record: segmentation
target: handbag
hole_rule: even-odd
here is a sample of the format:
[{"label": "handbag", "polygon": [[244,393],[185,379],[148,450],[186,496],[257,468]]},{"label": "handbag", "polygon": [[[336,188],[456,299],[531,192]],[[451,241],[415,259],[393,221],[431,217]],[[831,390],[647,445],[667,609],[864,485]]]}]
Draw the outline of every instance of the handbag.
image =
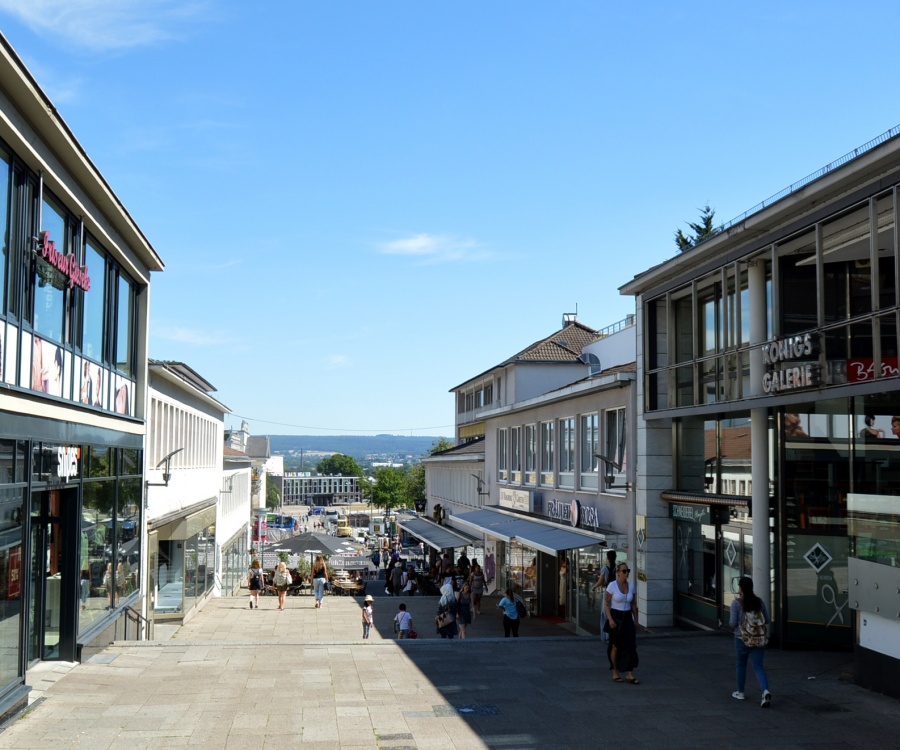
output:
[{"label": "handbag", "polygon": [[445,611],[438,614],[435,621],[438,629],[446,627],[450,625],[454,622],[454,617],[449,611]]},{"label": "handbag", "polygon": [[408,638],[412,639],[416,639],[417,637],[417,632],[411,627],[410,626]]}]

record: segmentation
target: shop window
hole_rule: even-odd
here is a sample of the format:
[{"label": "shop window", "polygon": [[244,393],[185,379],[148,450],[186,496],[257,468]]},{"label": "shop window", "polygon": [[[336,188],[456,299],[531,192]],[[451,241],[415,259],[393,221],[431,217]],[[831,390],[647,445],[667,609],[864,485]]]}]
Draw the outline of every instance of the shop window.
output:
[{"label": "shop window", "polygon": [[678,521],[676,525],[676,586],[679,593],[699,598],[714,600],[718,583],[715,548],[715,527],[711,525],[703,525]]},{"label": "shop window", "polygon": [[847,459],[850,449],[850,413],[847,400],[841,399],[816,403],[814,412],[809,407],[786,410],[782,418],[782,430],[785,448],[783,475],[786,526],[792,529],[843,532],[846,524],[847,494],[850,488],[850,463]]},{"label": "shop window", "polygon": [[[0,530],[2,530],[4,543],[0,552],[0,600],[4,604],[0,609],[0,641],[5,645],[0,651],[0,688],[4,688],[16,681],[19,675],[18,665],[21,655],[15,645],[18,641],[22,612],[22,586],[23,536],[24,488],[0,487]],[[13,441],[0,441],[0,448],[4,465],[11,460],[15,445]],[[7,482],[12,478],[5,471],[0,481]]]},{"label": "shop window", "polygon": [[83,486],[82,525],[80,543],[80,581],[79,588],[80,610],[79,625],[83,629],[104,615],[107,609],[116,603],[116,568],[114,561],[113,549],[116,541],[113,536],[113,515],[115,496],[115,482],[111,480],[99,481],[86,481]]}]

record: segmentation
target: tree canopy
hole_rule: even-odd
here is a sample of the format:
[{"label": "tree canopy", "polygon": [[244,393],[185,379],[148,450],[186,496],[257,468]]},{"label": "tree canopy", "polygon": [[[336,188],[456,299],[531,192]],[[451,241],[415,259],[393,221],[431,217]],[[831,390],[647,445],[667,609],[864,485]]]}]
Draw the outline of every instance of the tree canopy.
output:
[{"label": "tree canopy", "polygon": [[717,234],[723,228],[714,226],[715,211],[707,204],[700,209],[700,221],[695,223],[689,221],[688,225],[692,231],[692,236],[686,235],[680,228],[675,231],[674,239],[680,251],[684,252],[694,247],[701,242]]},{"label": "tree canopy", "polygon": [[355,476],[360,477],[364,476],[362,468],[359,465],[352,457],[344,454],[335,454],[319,461],[315,469],[319,475],[330,476],[335,476],[339,475],[349,477]]},{"label": "tree canopy", "polygon": [[406,479],[404,472],[392,467],[379,467],[375,471],[371,502],[375,506],[386,510],[407,506]]},{"label": "tree canopy", "polygon": [[273,510],[279,508],[282,502],[282,495],[277,485],[271,480],[267,480],[266,485],[266,507]]}]

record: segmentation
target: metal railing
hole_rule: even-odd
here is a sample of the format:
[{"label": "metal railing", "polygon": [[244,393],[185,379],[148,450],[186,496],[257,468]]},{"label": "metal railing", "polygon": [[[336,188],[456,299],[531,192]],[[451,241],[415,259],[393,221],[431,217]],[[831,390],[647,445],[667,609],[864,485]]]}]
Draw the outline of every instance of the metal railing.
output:
[{"label": "metal railing", "polygon": [[152,622],[146,618],[139,612],[127,604],[123,609],[125,616],[125,625],[124,640],[129,640],[128,631],[129,623],[133,623],[137,631],[137,637],[130,640],[140,640],[142,626],[146,634],[145,640],[152,640]]},{"label": "metal railing", "polygon": [[598,332],[600,337],[605,337],[618,332],[626,328],[635,324],[635,318],[634,314],[628,314],[625,319],[624,319],[599,330]]},{"label": "metal railing", "polygon": [[900,125],[897,125],[861,146],[851,151],[767,198],[720,227],[712,234],[697,244],[698,246],[715,237],[746,220],[750,216],[759,212],[834,170],[872,150],[878,146],[900,135]]}]

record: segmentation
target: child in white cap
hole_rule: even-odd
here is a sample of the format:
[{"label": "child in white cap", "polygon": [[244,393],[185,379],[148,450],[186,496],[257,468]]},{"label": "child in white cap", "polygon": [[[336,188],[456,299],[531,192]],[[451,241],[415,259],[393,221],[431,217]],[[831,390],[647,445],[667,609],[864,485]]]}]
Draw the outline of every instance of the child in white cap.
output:
[{"label": "child in white cap", "polygon": [[373,613],[373,609],[372,605],[374,600],[370,594],[365,597],[365,605],[362,612],[363,639],[368,639],[371,626],[374,624]]}]

